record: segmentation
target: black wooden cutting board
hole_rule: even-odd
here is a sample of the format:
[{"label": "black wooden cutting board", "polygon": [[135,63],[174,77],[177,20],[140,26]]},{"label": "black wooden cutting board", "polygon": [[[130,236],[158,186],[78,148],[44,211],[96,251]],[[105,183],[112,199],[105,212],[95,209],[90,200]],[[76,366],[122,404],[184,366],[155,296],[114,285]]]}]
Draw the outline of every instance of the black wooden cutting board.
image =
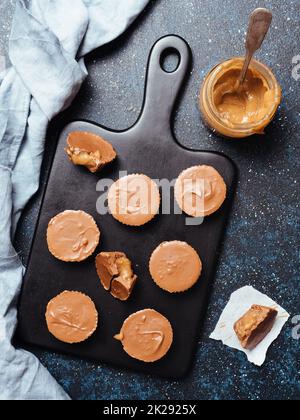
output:
[{"label": "black wooden cutting board", "polygon": [[[69,124],[61,134],[40,213],[24,282],[19,311],[19,336],[27,343],[42,346],[55,351],[168,377],[181,378],[189,368],[200,332],[216,267],[219,249],[231,205],[236,178],[236,168],[228,158],[219,154],[187,150],[178,144],[174,137],[171,124],[174,105],[190,67],[191,53],[187,43],[177,36],[167,36],[158,41],[152,49],[149,61],[144,106],[138,122],[127,131],[116,132],[92,123],[80,121]],[[160,215],[144,227],[134,228],[121,225],[108,214],[101,216],[96,209],[96,203],[100,195],[98,182],[103,178],[118,179],[120,171],[145,174],[154,179],[176,179],[183,170],[193,165],[212,165],[223,175],[229,190],[229,195],[221,210],[198,226],[186,226],[186,216],[176,214]],[[129,301],[124,303],[116,300],[102,288],[95,270],[94,256],[82,264],[69,264],[58,261],[49,253],[46,242],[46,231],[49,220],[58,213],[67,209],[87,211],[95,218],[102,232],[101,242],[97,251],[124,251],[133,262],[139,280]],[[124,320],[132,313],[145,308],[152,308],[159,311],[169,319],[174,328],[174,344],[166,357],[157,363],[147,364],[133,360],[124,352],[120,343],[113,339],[114,334],[119,332]],[[64,290],[80,291],[90,296],[96,304],[100,317],[99,327],[93,337],[80,345],[70,345],[59,342],[48,333],[45,321],[45,311],[48,301]],[[188,242],[198,251],[203,262],[203,275],[196,286],[184,294],[171,295],[159,289],[151,279],[148,268],[149,259],[153,251],[162,241],[179,240]],[[113,144],[118,154],[118,160],[99,174],[93,175],[84,168],[76,167],[69,162],[64,151],[67,135],[73,131],[90,131],[103,137]],[[162,57],[172,49],[180,54],[179,66],[172,74],[162,69]]]}]

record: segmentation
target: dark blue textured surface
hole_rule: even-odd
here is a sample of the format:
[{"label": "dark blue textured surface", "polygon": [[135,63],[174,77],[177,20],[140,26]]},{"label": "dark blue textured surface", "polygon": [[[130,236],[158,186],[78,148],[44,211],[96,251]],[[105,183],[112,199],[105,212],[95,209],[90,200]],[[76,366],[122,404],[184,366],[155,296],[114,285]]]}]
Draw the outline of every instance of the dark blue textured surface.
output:
[{"label": "dark blue textured surface", "polygon": [[[74,399],[300,399],[300,342],[292,339],[292,323],[288,324],[278,341],[273,345],[263,368],[256,368],[247,362],[244,355],[228,349],[208,338],[232,292],[240,287],[250,284],[276,300],[293,315],[300,314],[299,287],[299,120],[300,102],[299,95],[300,79],[297,83],[292,77],[292,58],[300,53],[300,0],[263,1],[233,0],[153,0],[142,16],[127,34],[114,43],[95,52],[87,60],[90,76],[69,114],[74,118],[86,118],[117,129],[128,127],[138,116],[143,96],[145,68],[149,50],[157,38],[169,33],[176,33],[184,37],[191,45],[194,55],[193,71],[176,116],[175,132],[179,140],[186,146],[223,152],[236,161],[240,171],[240,183],[208,312],[198,348],[194,369],[184,381],[171,382],[89,363],[35,349],[36,354]],[[275,12],[272,32],[258,57],[273,68],[283,88],[283,102],[275,121],[271,125],[266,136],[243,141],[230,141],[215,137],[202,125],[197,106],[197,97],[201,79],[211,67],[223,59],[243,53],[243,38],[250,11],[257,6],[268,6]],[[17,244],[26,262],[39,200],[38,196],[31,205],[18,234]],[[0,47],[5,46],[11,11],[11,7],[6,7],[0,19]]]}]

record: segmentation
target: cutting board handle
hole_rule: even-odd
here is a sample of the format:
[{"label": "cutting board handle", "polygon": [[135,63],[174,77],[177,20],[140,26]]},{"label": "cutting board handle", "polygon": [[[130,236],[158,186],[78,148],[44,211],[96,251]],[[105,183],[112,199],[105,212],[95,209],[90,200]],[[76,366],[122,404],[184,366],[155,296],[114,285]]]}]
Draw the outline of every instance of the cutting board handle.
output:
[{"label": "cutting board handle", "polygon": [[[191,51],[186,41],[178,36],[173,35],[162,38],[156,42],[151,51],[148,64],[145,93],[144,103],[141,115],[137,123],[138,128],[146,129],[152,128],[154,133],[163,134],[170,131],[171,118],[175,103],[189,68],[191,60]],[[177,69],[171,73],[164,70],[162,66],[164,57],[173,53],[179,54],[179,63]]]}]

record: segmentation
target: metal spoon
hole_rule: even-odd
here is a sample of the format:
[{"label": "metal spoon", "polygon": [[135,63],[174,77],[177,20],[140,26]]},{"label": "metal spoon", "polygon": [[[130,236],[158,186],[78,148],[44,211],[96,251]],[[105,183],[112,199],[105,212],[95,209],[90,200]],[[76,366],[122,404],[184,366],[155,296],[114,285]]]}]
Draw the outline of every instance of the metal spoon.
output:
[{"label": "metal spoon", "polygon": [[262,8],[258,8],[251,14],[250,19],[247,35],[246,44],[246,57],[242,71],[239,80],[237,81],[236,90],[239,90],[243,84],[245,80],[247,73],[249,67],[254,54],[261,46],[268,32],[272,22],[273,17],[272,12],[266,9]]}]

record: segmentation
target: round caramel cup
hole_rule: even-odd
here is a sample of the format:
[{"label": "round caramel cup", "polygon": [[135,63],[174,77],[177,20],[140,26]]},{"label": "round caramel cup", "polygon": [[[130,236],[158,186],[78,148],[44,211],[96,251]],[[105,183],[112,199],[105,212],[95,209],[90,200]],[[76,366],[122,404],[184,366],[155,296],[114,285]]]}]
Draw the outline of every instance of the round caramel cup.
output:
[{"label": "round caramel cup", "polygon": [[117,156],[116,152],[110,143],[101,137],[93,133],[75,131],[77,132],[72,132],[68,135],[66,152],[70,160],[75,165],[84,166],[92,173],[100,172],[106,165],[114,161]]},{"label": "round caramel cup", "polygon": [[162,243],[152,254],[149,265],[150,273],[155,283],[162,289],[170,293],[177,293],[184,292],[192,288],[196,284],[200,277],[202,272],[202,262],[197,252],[191,246],[184,242],[176,241]]},{"label": "round caramel cup", "polygon": [[169,351],[173,342],[173,329],[168,319],[158,312],[152,309],[146,309],[133,314],[126,319],[119,334],[114,338],[122,342],[124,350],[130,357],[146,363],[152,363],[164,358]]},{"label": "round caramel cup", "polygon": [[155,182],[146,175],[138,174],[133,174],[120,179],[113,184],[109,190],[108,197],[108,204],[111,214],[116,220],[125,225],[138,227],[146,224],[149,222],[158,214],[161,200],[159,189]]},{"label": "round caramel cup", "polygon": [[178,178],[175,185],[175,198],[179,206],[183,212],[192,217],[206,217],[211,215],[220,209],[226,199],[227,193],[227,187],[223,178],[217,170],[211,166],[202,165],[189,168],[182,172]]},{"label": "round caramel cup", "polygon": [[50,220],[47,231],[47,242],[50,253],[56,258],[65,262],[82,262],[91,256],[98,246],[100,238],[100,232],[94,219],[88,214],[82,211],[76,211],[68,210],[59,214]]},{"label": "round caramel cup", "polygon": [[95,305],[91,299],[83,293],[72,291],[65,291],[54,298],[48,303],[46,313],[46,321],[49,332],[58,340],[69,344],[73,344],[80,343],[88,339],[96,330],[98,323],[98,314]]}]

